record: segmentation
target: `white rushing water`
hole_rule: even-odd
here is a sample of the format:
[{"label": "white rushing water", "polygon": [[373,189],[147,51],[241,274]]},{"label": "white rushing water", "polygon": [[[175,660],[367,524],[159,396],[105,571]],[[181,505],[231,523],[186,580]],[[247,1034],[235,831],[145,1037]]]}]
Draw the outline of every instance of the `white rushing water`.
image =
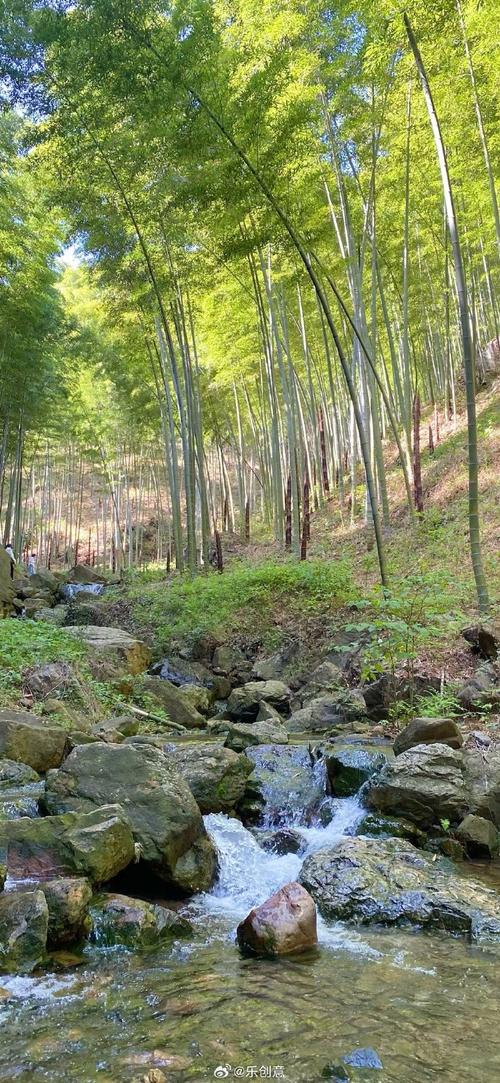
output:
[{"label": "white rushing water", "polygon": [[262,849],[253,834],[244,827],[240,821],[223,814],[213,814],[205,817],[205,824],[216,845],[219,856],[219,875],[216,883],[210,892],[198,897],[197,906],[203,913],[226,918],[233,923],[238,922],[255,906],[261,903],[282,886],[297,878],[306,856],[320,849],[333,846],[343,836],[353,832],[365,813],[357,798],[353,797],[334,802],[334,813],[328,825],[301,826],[294,822],[294,829],[299,831],[304,840],[304,847],[300,855],[289,853],[281,856]]}]

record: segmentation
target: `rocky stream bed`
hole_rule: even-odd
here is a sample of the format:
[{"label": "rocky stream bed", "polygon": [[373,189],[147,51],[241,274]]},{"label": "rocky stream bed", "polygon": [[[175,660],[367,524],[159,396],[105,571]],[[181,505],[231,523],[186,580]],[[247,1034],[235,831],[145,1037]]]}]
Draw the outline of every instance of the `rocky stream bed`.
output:
[{"label": "rocky stream bed", "polygon": [[[218,1078],[284,1078],[292,1081],[380,1079],[383,1083],[442,1080],[487,1083],[500,1078],[499,997],[500,909],[498,847],[500,816],[500,744],[483,732],[465,733],[454,718],[416,718],[390,743],[375,725],[386,692],[354,685],[335,661],[325,660],[304,679],[287,683],[285,655],[252,663],[232,647],[210,643],[201,657],[169,659],[152,668],[145,679],[171,720],[141,733],[135,716],[108,719],[86,732],[70,732],[31,711],[0,711],[0,1082],[159,1083]],[[121,630],[85,624],[72,628],[95,652],[132,673],[151,662],[146,646]]]}]

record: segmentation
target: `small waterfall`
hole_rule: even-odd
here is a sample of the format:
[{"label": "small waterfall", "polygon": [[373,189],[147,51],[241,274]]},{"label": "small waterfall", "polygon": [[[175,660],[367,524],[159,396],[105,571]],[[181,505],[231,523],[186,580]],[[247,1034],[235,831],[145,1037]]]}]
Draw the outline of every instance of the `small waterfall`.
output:
[{"label": "small waterfall", "polygon": [[243,826],[240,821],[222,814],[212,814],[205,817],[206,828],[213,839],[219,854],[220,869],[218,879],[211,892],[200,896],[198,901],[203,911],[239,921],[253,907],[261,903],[284,884],[297,878],[306,855],[324,847],[331,847],[344,835],[351,834],[366,813],[357,797],[337,800],[327,799],[332,805],[330,821],[325,825],[318,821],[313,824],[300,826],[294,817],[294,828],[302,834],[305,845],[304,852],[300,855],[293,854],[277,855],[261,849],[254,835]]},{"label": "small waterfall", "polygon": [[66,600],[70,601],[78,594],[83,592],[94,595],[102,595],[106,584],[94,583],[87,584],[83,583],[67,583],[60,588],[60,592]]}]

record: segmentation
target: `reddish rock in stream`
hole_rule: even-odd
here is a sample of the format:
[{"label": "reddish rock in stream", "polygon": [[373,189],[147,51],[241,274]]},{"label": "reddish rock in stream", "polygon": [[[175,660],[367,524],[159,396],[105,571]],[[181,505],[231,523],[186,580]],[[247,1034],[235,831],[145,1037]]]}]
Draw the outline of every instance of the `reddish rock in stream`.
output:
[{"label": "reddish rock in stream", "polygon": [[259,955],[272,956],[302,952],[310,949],[317,944],[316,906],[310,894],[298,882],[291,882],[279,890],[261,905],[253,909],[239,925],[237,931],[238,945]]}]

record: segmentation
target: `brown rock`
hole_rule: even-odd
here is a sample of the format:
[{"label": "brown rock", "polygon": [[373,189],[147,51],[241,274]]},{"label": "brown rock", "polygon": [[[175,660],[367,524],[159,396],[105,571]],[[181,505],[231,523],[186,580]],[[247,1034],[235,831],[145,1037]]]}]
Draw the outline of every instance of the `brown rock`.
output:
[{"label": "brown rock", "polygon": [[316,909],[313,899],[303,887],[296,882],[291,882],[279,890],[261,905],[253,909],[238,927],[237,936],[239,946],[260,955],[272,956],[302,952],[314,947],[317,943]]}]

